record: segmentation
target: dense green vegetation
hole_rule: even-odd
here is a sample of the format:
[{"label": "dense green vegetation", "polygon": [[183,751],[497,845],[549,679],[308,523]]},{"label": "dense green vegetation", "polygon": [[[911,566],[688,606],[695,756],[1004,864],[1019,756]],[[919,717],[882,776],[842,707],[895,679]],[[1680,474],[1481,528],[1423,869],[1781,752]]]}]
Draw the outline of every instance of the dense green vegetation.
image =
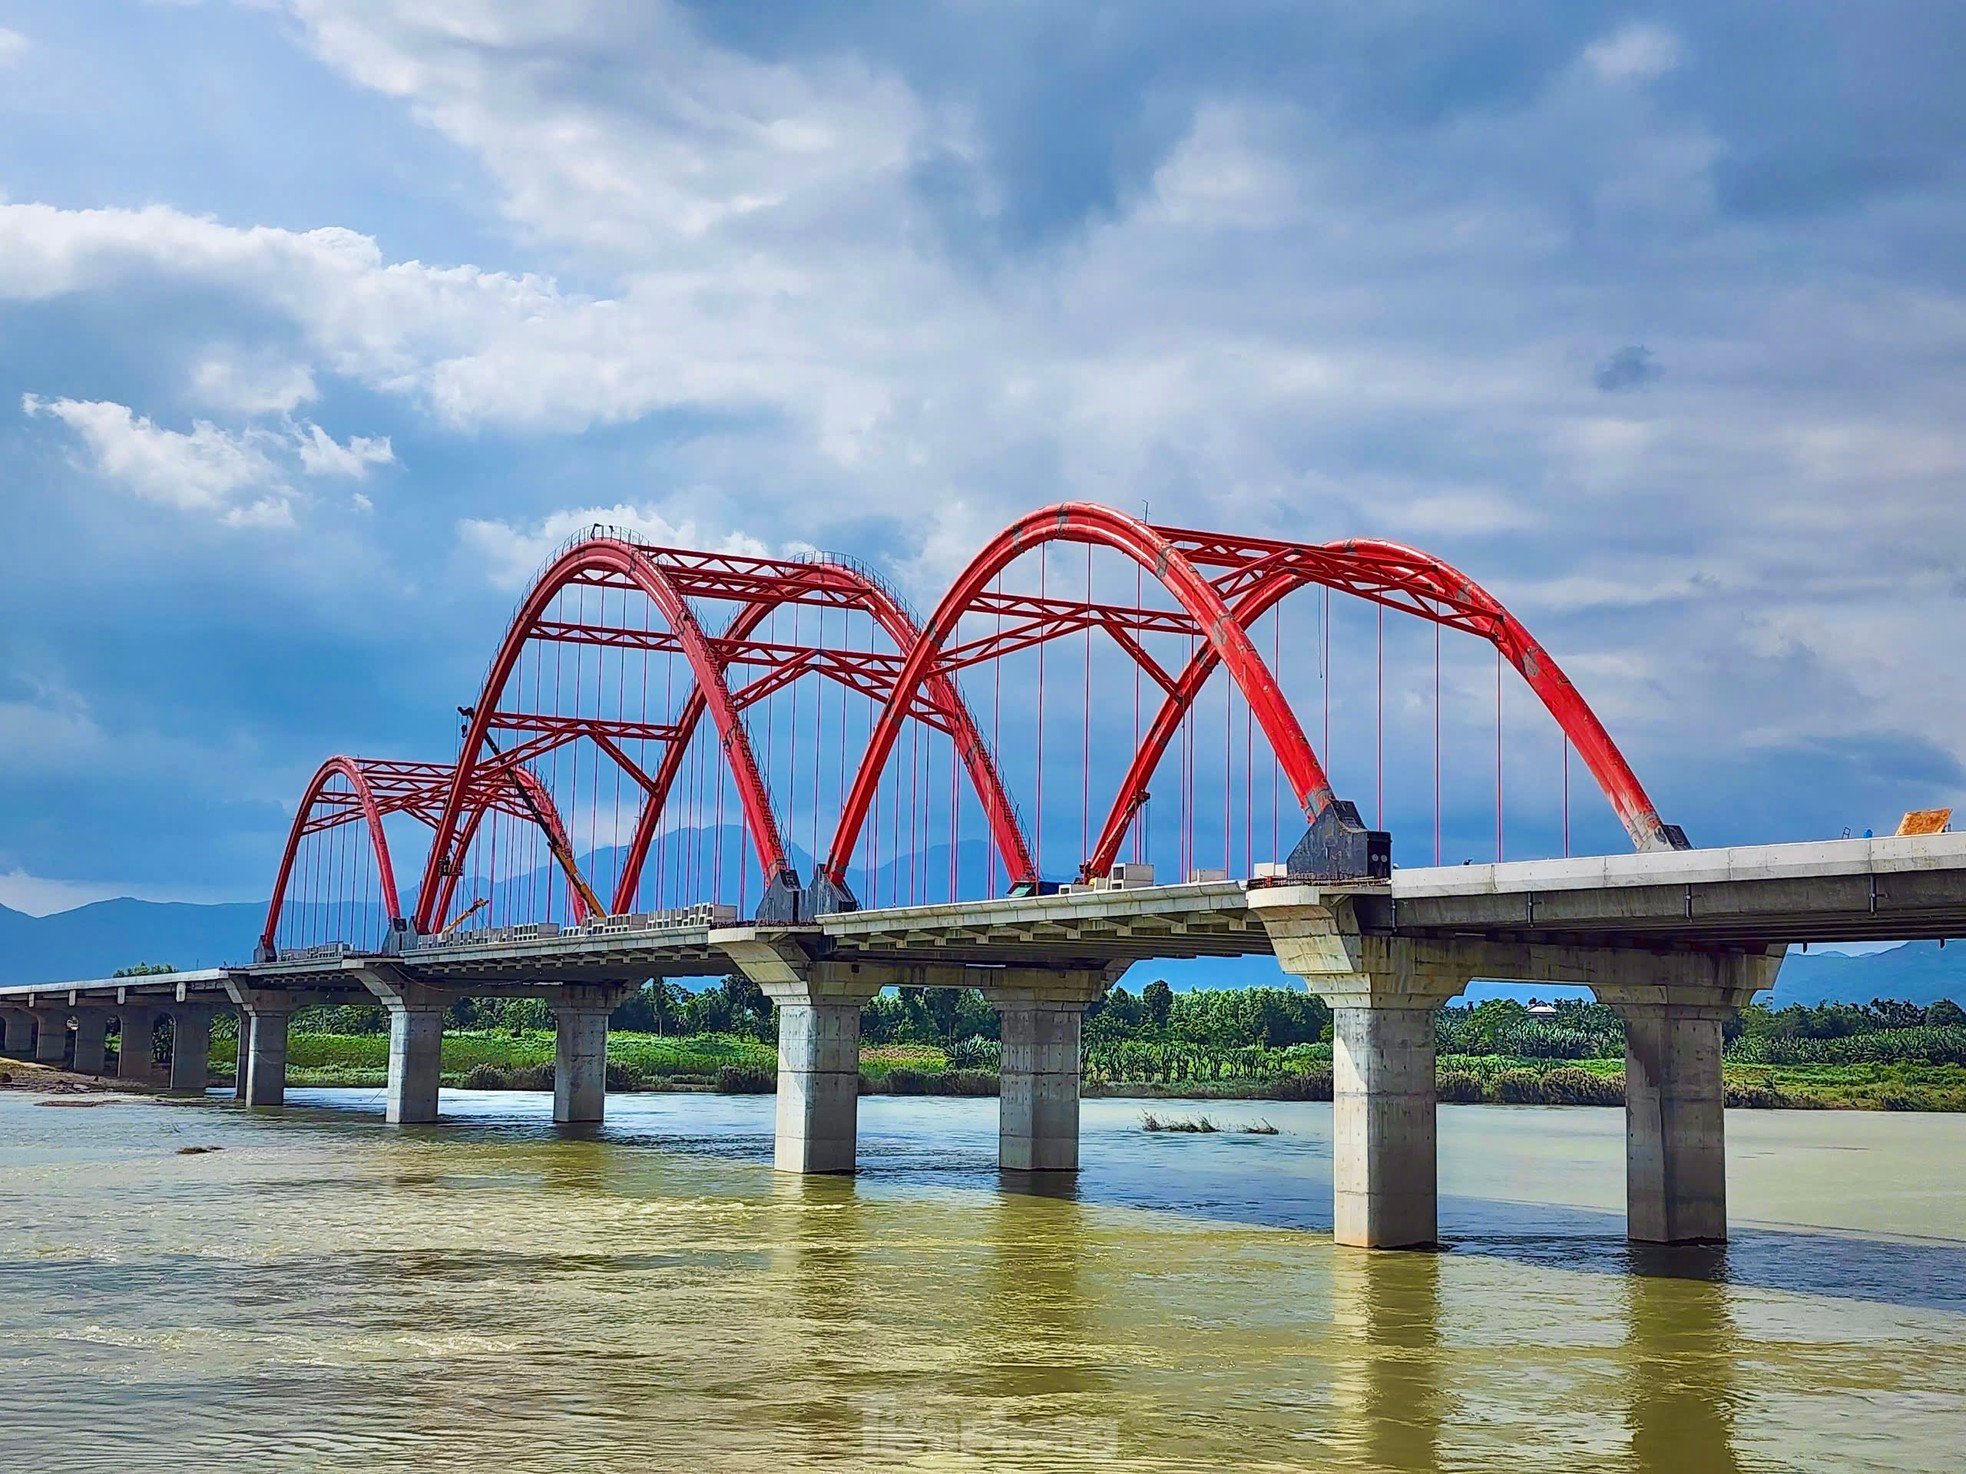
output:
[{"label": "dense green vegetation", "polygon": [[[1087,1011],[1083,1061],[1088,1094],[1329,1100],[1332,1089],[1332,1018],[1326,1005],[1301,990],[1266,988],[1175,993],[1160,981],[1135,994],[1117,987]],[[1725,1071],[1731,1103],[1739,1105],[1966,1110],[1966,1011],[1948,1000],[1923,1008],[1878,999],[1869,1004],[1747,1009],[1726,1027]],[[1444,1008],[1435,1017],[1440,1096],[1447,1101],[1613,1105],[1622,1100],[1624,1029],[1614,1010],[1575,1000],[1530,1008],[1512,1000]],[[734,977],[692,994],[665,982],[650,984],[615,1013],[609,1047],[612,1089],[681,1088],[763,1091],[773,1088],[775,1027],[769,1001],[748,981]],[[864,1088],[899,1093],[994,1094],[998,1059],[997,1014],[972,991],[899,989],[874,998],[862,1013]],[[490,1088],[549,1084],[554,1041],[550,1012],[537,1000],[462,1002],[450,1010],[442,1055],[445,1083]],[[315,1008],[296,1016],[289,1058],[294,1084],[381,1085],[387,1067],[387,1015],[380,1007]],[[214,1058],[229,1063],[234,1045],[220,1033]]]}]

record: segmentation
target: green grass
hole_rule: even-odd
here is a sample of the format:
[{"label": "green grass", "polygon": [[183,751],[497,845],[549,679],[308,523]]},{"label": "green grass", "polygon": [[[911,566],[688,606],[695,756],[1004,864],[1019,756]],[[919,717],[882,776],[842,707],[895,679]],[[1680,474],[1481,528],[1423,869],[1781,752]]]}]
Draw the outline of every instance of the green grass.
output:
[{"label": "green grass", "polygon": [[[1726,1065],[1723,1074],[1736,1101],[1807,1108],[1966,1112],[1966,1065],[1908,1063]],[[1114,1096],[1130,1093],[1240,1099],[1303,1098],[1306,1078],[1328,1067],[1329,1045],[1245,1054],[1234,1063],[1261,1061],[1274,1075],[1163,1070],[1161,1058],[1142,1056],[1154,1074],[1176,1077],[1130,1079],[1088,1070],[1087,1093]],[[656,1086],[712,1087],[726,1067],[775,1071],[776,1051],[770,1043],[729,1035],[662,1036],[617,1031],[609,1038],[608,1057]],[[388,1036],[296,1032],[289,1041],[289,1082],[298,1085],[380,1088],[387,1080]],[[552,1065],[555,1036],[549,1031],[454,1030],[443,1035],[442,1064],[444,1084],[457,1086],[475,1065],[508,1070]],[[1475,1083],[1463,1087],[1488,1100],[1525,1094],[1523,1072],[1540,1077],[1556,1070],[1581,1070],[1606,1079],[1622,1079],[1622,1059],[1552,1060],[1508,1056],[1442,1054],[1438,1072]],[[884,1086],[895,1071],[904,1090],[931,1089],[920,1077],[941,1077],[949,1068],[945,1051],[932,1045],[883,1045],[863,1048],[861,1068],[871,1083]],[[222,1072],[233,1067],[236,1047],[231,1039],[215,1039],[212,1064]]]}]

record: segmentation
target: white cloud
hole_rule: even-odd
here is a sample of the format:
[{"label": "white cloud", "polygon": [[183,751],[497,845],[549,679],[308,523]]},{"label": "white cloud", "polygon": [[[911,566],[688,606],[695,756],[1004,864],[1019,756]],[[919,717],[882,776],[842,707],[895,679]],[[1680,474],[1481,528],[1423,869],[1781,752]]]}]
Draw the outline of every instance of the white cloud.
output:
[{"label": "white cloud", "polygon": [[30,394],[23,396],[23,408],[29,415],[55,417],[79,436],[97,473],[148,500],[182,510],[212,513],[228,525],[284,525],[292,522],[291,491],[263,447],[265,435],[251,431],[235,434],[198,419],[187,433],[163,428],[126,406],[108,401],[44,400]]},{"label": "white cloud", "polygon": [[192,368],[191,389],[198,401],[215,409],[249,415],[272,413],[286,414],[317,397],[318,392],[311,368],[274,354],[227,352],[210,355]]},{"label": "white cloud", "polygon": [[1615,83],[1652,81],[1677,67],[1682,59],[1679,39],[1670,31],[1654,25],[1631,24],[1591,44],[1583,53],[1583,61],[1600,79]]},{"label": "white cloud", "polygon": [[0,68],[15,64],[25,55],[30,45],[28,38],[18,32],[8,28],[0,27]]},{"label": "white cloud", "polygon": [[345,445],[336,441],[317,424],[307,423],[296,430],[298,454],[304,473],[314,476],[342,476],[365,480],[372,466],[394,464],[396,460],[389,437],[351,436]]},{"label": "white cloud", "polygon": [[365,479],[372,467],[396,462],[388,437],[353,436],[344,444],[310,421],[276,430],[253,425],[234,431],[199,418],[187,432],[163,427],[127,406],[110,401],[46,400],[31,393],[23,396],[22,408],[30,416],[57,419],[79,437],[92,472],[142,498],[186,512],[210,514],[228,526],[291,527],[300,497],[287,477],[296,470],[307,476]]},{"label": "white cloud", "polygon": [[526,528],[498,520],[462,519],[457,529],[463,555],[480,566],[486,578],[498,588],[523,588],[561,543],[596,526],[623,530],[650,544],[770,557],[767,545],[743,533],[718,533],[687,519],[675,523],[655,509],[629,504],[561,510]]}]

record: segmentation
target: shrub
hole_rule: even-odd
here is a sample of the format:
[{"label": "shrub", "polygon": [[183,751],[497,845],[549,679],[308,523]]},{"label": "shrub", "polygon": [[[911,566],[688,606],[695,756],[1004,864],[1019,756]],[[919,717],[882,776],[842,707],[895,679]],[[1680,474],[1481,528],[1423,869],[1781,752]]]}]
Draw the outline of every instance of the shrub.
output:
[{"label": "shrub", "polygon": [[1545,1101],[1542,1077],[1532,1070],[1510,1069],[1499,1072],[1493,1079],[1490,1087],[1493,1099],[1505,1103],[1539,1104]]},{"label": "shrub", "polygon": [[971,1036],[958,1041],[946,1050],[949,1069],[971,1071],[995,1071],[1000,1065],[1001,1047],[998,1041],[978,1036]]},{"label": "shrub", "polygon": [[997,1096],[1000,1092],[999,1076],[993,1071],[974,1069],[953,1069],[944,1073],[939,1080],[944,1093],[955,1096]]},{"label": "shrub", "polygon": [[507,1071],[488,1063],[479,1063],[471,1068],[465,1075],[462,1083],[464,1088],[476,1090],[507,1090],[512,1088],[512,1080]]},{"label": "shrub", "polygon": [[640,1071],[631,1065],[609,1060],[605,1070],[605,1085],[607,1090],[621,1092],[635,1091],[643,1088],[645,1081]]},{"label": "shrub", "polygon": [[1781,1108],[1789,1103],[1786,1097],[1770,1083],[1759,1081],[1728,1081],[1725,1087],[1726,1106],[1740,1108]]},{"label": "shrub", "polygon": [[513,1068],[508,1071],[509,1088],[530,1091],[551,1091],[555,1085],[555,1071],[553,1066],[548,1064],[536,1064]]},{"label": "shrub", "polygon": [[1540,1082],[1544,1103],[1567,1105],[1616,1106],[1625,1103],[1622,1080],[1573,1067],[1553,1069],[1543,1075]]},{"label": "shrub", "polygon": [[881,1083],[885,1093],[899,1095],[919,1095],[932,1093],[933,1078],[926,1072],[910,1068],[898,1067],[888,1070]]},{"label": "shrub", "polygon": [[1437,1099],[1444,1102],[1465,1103],[1479,1103],[1483,1096],[1482,1083],[1479,1077],[1467,1071],[1451,1070],[1440,1073],[1437,1079],[1436,1088]]},{"label": "shrub", "polygon": [[1311,1070],[1276,1080],[1270,1093],[1273,1098],[1281,1100],[1328,1101],[1333,1099],[1334,1090],[1332,1070],[1326,1068]]},{"label": "shrub", "polygon": [[743,1065],[726,1065],[719,1069],[716,1079],[717,1093],[740,1094],[774,1093],[776,1088],[776,1073],[755,1066]]}]

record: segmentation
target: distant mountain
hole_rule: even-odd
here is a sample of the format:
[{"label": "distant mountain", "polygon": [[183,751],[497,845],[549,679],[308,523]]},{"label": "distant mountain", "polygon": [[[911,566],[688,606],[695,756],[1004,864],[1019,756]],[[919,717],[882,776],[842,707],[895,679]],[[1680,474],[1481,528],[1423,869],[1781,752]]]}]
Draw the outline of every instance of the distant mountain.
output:
[{"label": "distant mountain", "polygon": [[1775,1006],[1810,1005],[1826,1002],[1867,1002],[1874,998],[1901,1000],[1925,1006],[1943,997],[1966,1004],[1966,945],[1942,946],[1936,942],[1912,942],[1881,952],[1855,956],[1826,952],[1802,953],[1793,949],[1784,963],[1774,993]]}]

